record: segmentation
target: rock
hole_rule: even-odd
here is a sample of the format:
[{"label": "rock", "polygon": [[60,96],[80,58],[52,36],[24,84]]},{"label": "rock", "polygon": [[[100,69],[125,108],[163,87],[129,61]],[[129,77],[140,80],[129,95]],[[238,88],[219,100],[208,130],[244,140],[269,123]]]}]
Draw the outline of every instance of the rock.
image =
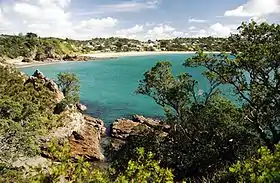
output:
[{"label": "rock", "polygon": [[[104,161],[104,156],[102,153],[101,142],[101,138],[105,133],[106,129],[103,121],[89,116],[84,115],[79,112],[65,111],[63,114],[64,117],[60,121],[64,123],[62,127],[57,128],[56,130],[52,132],[46,137],[41,140],[44,141],[49,141],[43,139],[50,139],[55,138],[59,140],[68,139],[69,141],[72,156],[75,158],[82,156],[89,161]],[[43,153],[46,154],[48,153]]]},{"label": "rock", "polygon": [[58,86],[53,80],[49,79],[48,78],[44,76],[44,74],[37,69],[33,74],[33,75],[28,78],[25,82],[25,84],[30,83],[32,83],[36,88],[38,85],[38,83],[41,83],[47,88],[54,93],[54,98],[56,102],[57,103],[61,102],[64,98],[64,96],[62,92],[60,91]]},{"label": "rock", "polygon": [[77,109],[81,111],[82,112],[86,111],[87,109],[88,108],[84,105],[79,103],[80,104],[76,104]]},{"label": "rock", "polygon": [[50,160],[45,158],[41,156],[35,156],[33,157],[22,157],[12,162],[12,167],[18,168],[22,168],[23,167],[27,170],[28,170],[33,167],[38,167],[47,168],[51,165],[51,161]]},{"label": "rock", "polygon": [[46,83],[45,86],[50,90],[54,92],[60,91],[59,90],[58,85],[52,80],[45,79]]},{"label": "rock", "polygon": [[29,63],[33,62],[33,60],[29,58],[24,58],[22,61],[22,62]]},{"label": "rock", "polygon": [[163,131],[169,131],[171,127],[170,125],[163,124],[162,125],[160,120],[158,120],[150,118],[145,118],[144,116],[134,115],[133,117],[132,115],[132,120],[136,122],[139,122],[153,128],[159,127],[163,129]]},{"label": "rock", "polygon": [[45,79],[45,78],[44,74],[37,69],[36,69],[32,76],[40,79]]},{"label": "rock", "polygon": [[66,61],[86,61],[91,60],[90,57],[78,55],[67,55],[69,54],[65,55],[62,59]]},{"label": "rock", "polygon": [[102,136],[105,136],[106,134],[106,129],[105,124],[102,120],[95,118],[92,117],[87,115],[84,115],[84,119],[87,121],[85,122],[91,125],[96,128],[98,128]]},{"label": "rock", "polygon": [[34,59],[37,61],[45,61],[43,60],[47,59],[46,55],[43,53],[36,53],[36,55]]},{"label": "rock", "polygon": [[110,135],[112,137],[111,142],[111,146],[116,150],[120,148],[120,146],[124,144],[129,136],[142,136],[146,134],[151,132],[155,134],[160,137],[165,137],[167,136],[170,129],[169,125],[162,124],[162,122],[161,121],[149,118],[146,118],[142,116],[140,116],[136,115],[132,117],[132,120],[126,119],[119,119],[115,121],[115,122],[111,124]]},{"label": "rock", "polygon": [[65,55],[62,59],[62,60],[67,61],[86,61],[93,60],[108,59],[116,59],[119,57],[113,57],[99,58],[86,56],[78,55],[67,55],[69,54]]},{"label": "rock", "polygon": [[125,119],[117,119],[111,126],[111,137],[120,139],[124,140],[133,132],[134,128],[140,124],[139,122],[135,122],[131,120]]},{"label": "rock", "polygon": [[99,130],[89,125],[86,125],[83,130],[79,133],[78,133],[74,131],[70,137],[69,139],[71,150],[71,152],[74,158],[81,156],[90,161],[102,161],[104,160],[104,156],[101,151],[100,142],[100,134]]}]

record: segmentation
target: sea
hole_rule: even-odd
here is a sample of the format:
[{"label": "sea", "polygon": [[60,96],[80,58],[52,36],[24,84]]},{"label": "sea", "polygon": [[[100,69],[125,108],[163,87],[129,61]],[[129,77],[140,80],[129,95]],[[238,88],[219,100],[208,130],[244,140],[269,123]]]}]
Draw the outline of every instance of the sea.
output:
[{"label": "sea", "polygon": [[[86,113],[92,116],[102,119],[107,126],[117,119],[124,118],[130,118],[133,114],[143,115],[147,117],[160,118],[164,118],[164,109],[154,102],[152,98],[135,93],[140,80],[144,78],[144,73],[153,67],[158,61],[170,61],[172,64],[172,72],[175,76],[186,72],[190,74],[194,79],[198,81],[198,92],[207,91],[209,87],[207,80],[202,74],[205,68],[186,68],[182,65],[186,59],[192,57],[193,54],[169,54],[165,55],[138,56],[124,57],[120,57],[116,59],[106,60],[99,60],[84,62],[73,62],[47,65],[30,67],[20,69],[28,75],[32,75],[37,68],[46,76],[52,79],[56,79],[58,73],[63,72],[71,72],[76,74],[80,81],[80,95],[81,103],[86,105],[88,109]],[[231,91],[224,89],[225,94],[228,95]]]}]

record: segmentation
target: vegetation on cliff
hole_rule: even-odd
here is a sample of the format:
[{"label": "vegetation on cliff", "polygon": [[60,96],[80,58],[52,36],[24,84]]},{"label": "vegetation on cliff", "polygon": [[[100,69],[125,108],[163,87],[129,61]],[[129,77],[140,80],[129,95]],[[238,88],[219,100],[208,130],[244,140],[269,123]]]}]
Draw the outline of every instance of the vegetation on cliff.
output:
[{"label": "vegetation on cliff", "polygon": [[65,40],[57,38],[42,38],[33,33],[28,33],[25,35],[20,34],[19,36],[1,35],[0,40],[0,57],[16,58],[21,56],[27,58],[33,59],[35,60],[42,61],[46,59],[59,59],[68,54],[72,54],[86,52],[83,41],[68,40],[70,39]]},{"label": "vegetation on cliff", "polygon": [[[79,60],[74,55],[82,53],[87,53],[92,51],[96,52],[118,52],[141,51],[194,51],[198,49],[206,51],[229,51],[228,46],[228,40],[225,38],[215,38],[211,37],[205,38],[179,38],[167,40],[145,41],[140,41],[131,39],[119,38],[95,38],[91,40],[87,40],[83,41],[67,39],[53,38],[43,38],[33,33],[28,33],[25,35],[20,34],[18,35],[0,35],[0,57],[6,58],[6,57],[10,58],[25,57],[24,62],[29,62],[33,60],[42,61],[53,59],[62,60]],[[79,58],[82,60],[87,58]]]},{"label": "vegetation on cliff", "polygon": [[38,140],[38,136],[42,135],[60,124],[55,122],[57,121],[57,116],[53,115],[53,110],[56,104],[55,93],[44,86],[41,80],[37,78],[33,78],[36,80],[36,84],[28,81],[27,77],[14,68],[9,66],[0,66],[0,143],[1,147],[0,156],[1,163],[10,163],[19,157],[27,155],[30,156],[35,155],[39,153]]}]

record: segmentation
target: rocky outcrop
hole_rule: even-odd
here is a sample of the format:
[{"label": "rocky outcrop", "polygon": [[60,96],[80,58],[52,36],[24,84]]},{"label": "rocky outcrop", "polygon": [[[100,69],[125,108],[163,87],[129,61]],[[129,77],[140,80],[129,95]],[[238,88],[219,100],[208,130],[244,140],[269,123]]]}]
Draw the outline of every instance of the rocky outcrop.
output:
[{"label": "rocky outcrop", "polygon": [[89,116],[84,116],[83,114],[81,129],[76,131],[73,131],[70,137],[69,138],[70,145],[72,154],[74,158],[81,156],[90,161],[103,161],[104,159],[104,155],[102,154],[101,143],[101,137],[105,135],[105,133],[106,129],[103,121]]},{"label": "rocky outcrop", "polygon": [[124,140],[134,131],[136,131],[136,127],[141,124],[139,122],[135,122],[131,120],[126,119],[122,118],[124,119],[117,119],[111,126],[111,137],[119,139]]},{"label": "rocky outcrop", "polygon": [[66,56],[62,57],[62,60],[67,61],[83,61],[98,60],[107,60],[112,59],[116,59],[119,57],[103,57],[105,58],[97,57],[86,56],[80,55],[64,55]]},{"label": "rocky outcrop", "polygon": [[62,59],[62,60],[69,61],[88,61],[93,59],[90,57],[78,55],[65,55]]},{"label": "rocky outcrop", "polygon": [[[64,123],[63,126],[58,128],[54,131],[50,133],[47,137],[45,137],[43,141],[47,142],[54,138],[59,140],[63,140],[67,139],[69,142],[73,158],[76,158],[80,156],[84,157],[87,161],[104,161],[104,155],[102,154],[101,141],[101,137],[105,135],[106,128],[103,121],[89,116],[84,115],[79,112],[67,111],[62,114],[65,117],[60,121]],[[43,155],[48,156],[47,151]],[[47,150],[44,146],[42,150]]]},{"label": "rocky outcrop", "polygon": [[80,103],[79,103],[77,104],[76,105],[77,109],[82,112],[86,111],[87,109],[88,108],[84,105]]},{"label": "rocky outcrop", "polygon": [[170,125],[166,125],[164,124],[159,120],[154,119],[150,118],[145,118],[144,116],[134,115],[132,118],[133,121],[138,122],[152,128],[161,128],[163,131],[168,132],[170,129],[171,128]]},{"label": "rocky outcrop", "polygon": [[40,82],[51,91],[54,92],[56,102],[58,103],[63,100],[64,96],[62,92],[59,89],[57,84],[52,80],[46,77],[38,70],[36,70],[33,75],[28,78],[24,84],[31,83],[36,87],[38,82]]},{"label": "rocky outcrop", "polygon": [[21,60],[23,61],[21,62],[30,63],[34,61],[30,58],[25,58]]},{"label": "rocky outcrop", "polygon": [[90,161],[102,161],[104,160],[104,156],[102,153],[100,146],[100,142],[101,138],[100,135],[100,131],[96,128],[95,128],[90,125],[86,125],[82,130],[80,133],[73,131],[72,135],[69,138],[70,146],[71,148],[71,152],[74,158],[81,156]]},{"label": "rocky outcrop", "polygon": [[142,116],[136,115],[134,116],[133,116],[131,120],[129,119],[119,119],[112,123],[110,131],[110,136],[112,137],[111,141],[112,143],[111,144],[113,148],[118,149],[121,145],[125,143],[125,141],[128,137],[132,135],[136,136],[140,136],[145,134],[144,131],[148,131],[151,132],[156,133],[160,136],[163,137],[167,136],[170,129],[170,125],[164,125],[161,121],[149,118],[146,118]]}]

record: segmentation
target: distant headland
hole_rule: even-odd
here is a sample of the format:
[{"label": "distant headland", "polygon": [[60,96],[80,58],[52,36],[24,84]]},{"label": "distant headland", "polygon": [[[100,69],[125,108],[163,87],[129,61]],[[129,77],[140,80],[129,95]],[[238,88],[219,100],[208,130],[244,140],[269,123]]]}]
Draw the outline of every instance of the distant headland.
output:
[{"label": "distant headland", "polygon": [[28,33],[25,35],[0,35],[0,44],[3,45],[3,49],[0,49],[0,59],[19,67],[29,67],[35,65],[41,65],[57,63],[64,63],[67,61],[88,61],[104,59],[114,59],[125,56],[141,56],[163,54],[189,54],[194,53],[198,50],[201,50],[210,52],[214,52],[228,51],[228,40],[225,38],[216,38],[212,37],[200,38],[179,38],[164,40],[159,40],[151,41],[153,40],[142,41],[130,39],[114,37],[108,38],[96,38],[89,40],[78,40],[55,38],[48,38],[40,37],[36,34],[32,33]]}]

